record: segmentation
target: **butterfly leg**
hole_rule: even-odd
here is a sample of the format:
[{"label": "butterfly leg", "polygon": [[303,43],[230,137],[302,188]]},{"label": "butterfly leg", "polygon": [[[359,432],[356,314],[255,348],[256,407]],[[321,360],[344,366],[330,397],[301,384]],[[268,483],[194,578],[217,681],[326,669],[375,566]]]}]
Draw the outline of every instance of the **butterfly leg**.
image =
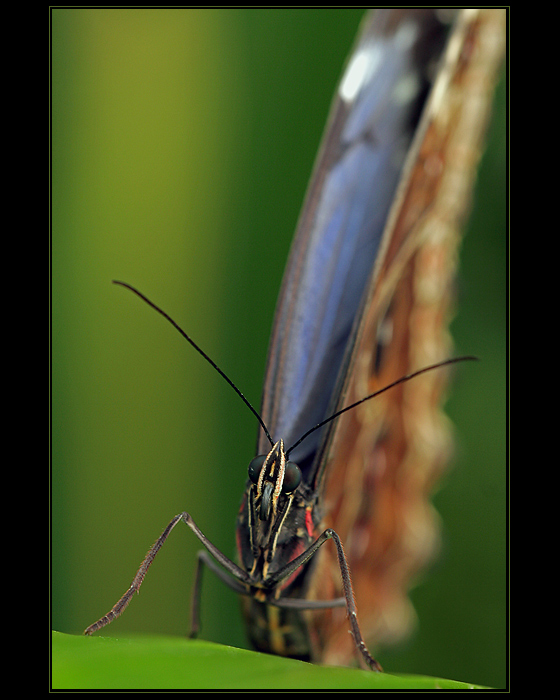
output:
[{"label": "butterfly leg", "polygon": [[368,668],[374,671],[382,671],[382,666],[370,655],[364,640],[359,626],[356,606],[349,568],[341,541],[337,533],[328,527],[308,549],[282,569],[267,579],[267,586],[275,587],[283,580],[287,578],[300,566],[307,562],[326,541],[332,539],[336,547],[339,566],[341,574],[344,592],[344,599],[338,599],[331,601],[313,601],[282,599],[268,602],[279,607],[286,607],[302,609],[317,609],[325,607],[338,607],[345,604],[353,638],[358,652]]},{"label": "butterfly leg", "polygon": [[347,613],[351,628],[352,635],[363,660],[370,669],[376,671],[382,671],[380,664],[371,656],[363,638],[358,622],[357,611],[351,579],[350,572],[342,544],[340,538],[334,530],[329,529],[330,536],[336,545],[339,564],[347,606]]},{"label": "butterfly leg", "polygon": [[161,535],[148,552],[137,572],[130,587],[107,614],[84,630],[84,635],[90,635],[107,625],[120,616],[129,603],[135,593],[139,592],[140,587],[147,572],[156,555],[177,523],[182,520],[194,533],[207,549],[215,558],[234,578],[249,584],[249,576],[244,571],[219,551],[205,536],[196,525],[188,513],[184,512],[173,518]]},{"label": "butterfly leg", "polygon": [[197,564],[192,596],[191,621],[191,628],[189,636],[192,638],[196,638],[200,630],[200,603],[202,584],[202,577],[204,564],[224,583],[238,594],[245,595],[249,594],[246,586],[238,581],[229,573],[220,568],[205,550],[200,550],[197,554]]}]

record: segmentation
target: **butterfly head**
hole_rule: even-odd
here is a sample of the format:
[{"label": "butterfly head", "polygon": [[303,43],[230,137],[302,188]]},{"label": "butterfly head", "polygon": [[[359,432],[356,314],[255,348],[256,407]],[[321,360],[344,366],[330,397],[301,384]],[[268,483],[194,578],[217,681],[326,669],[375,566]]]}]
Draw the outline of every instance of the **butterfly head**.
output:
[{"label": "butterfly head", "polygon": [[305,503],[300,492],[304,484],[300,468],[287,458],[283,440],[278,440],[266,455],[259,455],[252,460],[249,466],[249,482],[238,521],[238,547],[241,561],[258,586],[270,574],[279,570],[299,552],[300,541],[292,535],[296,530],[296,522],[303,522],[305,517]]},{"label": "butterfly head", "polygon": [[298,466],[287,459],[283,441],[278,440],[267,455],[259,455],[251,461],[248,471],[250,480],[256,487],[255,507],[261,521],[273,521],[277,515],[280,496],[291,494],[296,490],[301,481],[301,472]]}]

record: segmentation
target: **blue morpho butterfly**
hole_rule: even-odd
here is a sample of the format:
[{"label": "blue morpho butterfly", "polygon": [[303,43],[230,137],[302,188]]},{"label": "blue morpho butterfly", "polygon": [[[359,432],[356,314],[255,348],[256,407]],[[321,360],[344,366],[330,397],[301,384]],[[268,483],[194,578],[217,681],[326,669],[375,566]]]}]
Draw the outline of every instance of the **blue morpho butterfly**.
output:
[{"label": "blue morpho butterfly", "polygon": [[449,449],[449,434],[439,404],[444,382],[443,371],[426,371],[462,358],[441,362],[451,349],[446,327],[461,221],[466,211],[496,75],[503,54],[505,10],[441,10],[435,9],[382,9],[368,14],[339,86],[287,266],[273,327],[260,416],[233,384],[171,318],[134,288],[126,285],[171,322],[235,389],[260,421],[257,455],[252,461],[237,521],[238,566],[216,549],[186,513],[177,514],[148,553],[128,590],[108,614],[85,630],[90,635],[120,615],[140,586],[154,557],[175,525],[183,519],[207,549],[200,552],[193,596],[193,633],[197,632],[202,567],[206,565],[241,596],[250,639],[258,650],[326,663],[348,664],[356,654],[371,670],[381,670],[367,648],[358,623],[356,598],[365,637],[378,643],[402,635],[412,616],[406,593],[410,576],[430,557],[436,532],[429,499],[430,488],[444,465]]}]

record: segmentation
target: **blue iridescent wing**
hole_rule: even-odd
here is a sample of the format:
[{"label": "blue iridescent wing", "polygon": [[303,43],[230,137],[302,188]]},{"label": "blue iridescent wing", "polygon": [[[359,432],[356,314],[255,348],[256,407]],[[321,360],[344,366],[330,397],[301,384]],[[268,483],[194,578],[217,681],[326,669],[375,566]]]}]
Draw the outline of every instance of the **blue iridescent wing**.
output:
[{"label": "blue iridescent wing", "polygon": [[[359,316],[365,290],[375,265],[387,217],[430,83],[430,74],[439,58],[449,28],[434,10],[379,10],[368,15],[347,66],[333,104],[325,135],[293,243],[277,309],[270,346],[261,414],[274,440],[283,439],[288,449],[301,435],[332,412],[337,402],[337,383],[343,378],[345,358],[349,357],[353,341],[353,330]],[[318,431],[295,449],[290,458],[301,466],[306,480],[310,480],[313,461],[326,431]],[[268,440],[260,434],[258,452],[267,452]]]}]

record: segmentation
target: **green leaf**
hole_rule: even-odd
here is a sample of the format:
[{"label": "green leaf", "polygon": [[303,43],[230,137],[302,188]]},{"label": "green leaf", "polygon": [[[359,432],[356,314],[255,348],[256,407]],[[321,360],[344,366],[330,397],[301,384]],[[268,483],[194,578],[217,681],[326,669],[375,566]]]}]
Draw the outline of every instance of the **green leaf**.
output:
[{"label": "green leaf", "polygon": [[171,637],[144,636],[119,638],[74,636],[52,631],[52,689],[316,689],[472,689],[482,687],[460,682],[421,676],[397,675],[344,668],[327,667],[202,641]]}]

